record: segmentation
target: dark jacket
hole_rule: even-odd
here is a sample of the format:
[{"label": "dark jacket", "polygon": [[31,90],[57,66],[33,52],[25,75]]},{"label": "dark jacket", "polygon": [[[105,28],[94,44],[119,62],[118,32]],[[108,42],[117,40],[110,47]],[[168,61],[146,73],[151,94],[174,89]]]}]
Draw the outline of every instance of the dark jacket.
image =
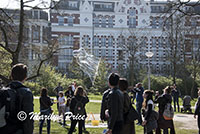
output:
[{"label": "dark jacket", "polygon": [[51,108],[51,107],[53,104],[51,101],[50,97],[48,96],[41,96],[40,99],[40,110],[45,110]]},{"label": "dark jacket", "polygon": [[144,101],[143,96],[144,88],[142,87],[138,88],[135,89],[136,93],[136,99],[137,103],[140,102],[138,103],[143,103],[143,99]]},{"label": "dark jacket", "polygon": [[122,92],[117,88],[115,88],[117,87],[113,88],[109,94],[108,101],[109,118],[108,128],[111,129],[113,129],[115,125],[115,123],[119,121],[123,121],[123,116],[124,100],[124,96]]},{"label": "dark jacket", "polygon": [[195,113],[193,114],[198,115],[200,114],[200,97],[198,97],[198,101],[196,102],[195,109]]},{"label": "dark jacket", "polygon": [[112,89],[107,89],[103,94],[101,106],[101,110],[100,115],[101,120],[107,121],[105,120],[107,120],[105,116],[105,112],[107,108],[108,110],[108,97],[109,93],[111,90]]},{"label": "dark jacket", "polygon": [[166,104],[169,103],[171,104],[172,100],[172,96],[168,94],[163,94],[156,99],[158,100],[154,100],[156,101],[154,102],[159,104],[158,108],[159,106],[159,113],[163,114],[165,107]]},{"label": "dark jacket", "polygon": [[176,101],[177,101],[179,97],[180,95],[181,97],[181,95],[180,91],[176,89],[177,90],[172,90],[172,93],[171,94],[175,102]]},{"label": "dark jacket", "polygon": [[[74,96],[71,101],[71,99],[70,110],[71,112],[74,113],[74,109],[75,109],[77,103],[77,100],[80,101],[80,99],[84,107],[84,110],[86,115],[85,105],[89,102],[89,100],[88,97],[83,97],[83,96]],[[76,100],[76,99],[78,99]]]},{"label": "dark jacket", "polygon": [[74,91],[72,90],[68,90],[65,92],[65,96],[68,98],[72,98],[74,95]]},{"label": "dark jacket", "polygon": [[[22,83],[15,81],[14,81],[12,82],[8,85],[11,89],[15,89],[17,92],[18,98],[17,96],[19,107],[18,105],[18,109],[19,111],[23,111],[27,114],[27,118],[25,120],[18,124],[11,124],[13,125],[17,125],[19,130],[20,128],[23,132],[23,134],[31,134],[33,133],[34,125],[34,121],[30,119],[30,117],[29,113],[33,112],[33,97],[32,93],[30,89],[22,85]],[[12,126],[9,127],[12,128]]]}]

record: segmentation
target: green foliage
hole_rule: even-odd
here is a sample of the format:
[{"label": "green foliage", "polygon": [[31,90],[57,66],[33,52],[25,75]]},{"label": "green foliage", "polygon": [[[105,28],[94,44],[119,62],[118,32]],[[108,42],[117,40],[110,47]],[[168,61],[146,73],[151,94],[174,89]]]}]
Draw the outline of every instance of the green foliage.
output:
[{"label": "green foliage", "polygon": [[41,76],[37,77],[35,81],[36,82],[26,82],[26,85],[31,88],[34,94],[35,95],[39,95],[40,91],[41,88],[44,87],[48,89],[49,96],[50,95],[55,95],[53,89],[58,86],[58,83],[61,83],[61,86],[65,89],[63,90],[67,90],[68,86],[73,82],[76,81],[77,85],[79,85],[84,86],[82,80],[73,79],[69,79],[65,76],[67,75],[63,75],[60,73],[56,72],[55,68],[49,65],[43,65],[40,72],[41,74]]},{"label": "green foliage", "polygon": [[12,61],[11,58],[11,54],[9,53],[1,47],[0,48],[0,58],[1,56],[0,61],[0,69],[1,75],[6,76],[8,78],[10,74],[9,70],[11,70],[11,66],[10,65]]},{"label": "green foliage", "polygon": [[98,74],[97,74],[94,84],[93,88],[90,90],[94,92],[93,93],[97,92],[101,92],[101,93],[105,91],[108,87],[107,81],[109,80],[107,80],[109,69],[108,67],[107,69],[107,65],[104,60],[101,60],[99,64]]}]

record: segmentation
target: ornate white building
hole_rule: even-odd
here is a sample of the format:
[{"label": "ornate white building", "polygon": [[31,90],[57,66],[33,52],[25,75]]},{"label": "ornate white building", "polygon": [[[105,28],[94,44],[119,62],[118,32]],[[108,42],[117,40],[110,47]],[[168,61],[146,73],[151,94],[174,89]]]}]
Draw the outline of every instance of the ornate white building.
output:
[{"label": "ornate white building", "polygon": [[[169,24],[166,19],[170,12],[167,7],[168,2],[164,2],[139,0],[72,0],[60,0],[60,3],[55,2],[51,4],[57,5],[55,9],[50,10],[50,18],[52,29],[52,37],[58,39],[60,43],[60,48],[62,48],[59,53],[57,58],[58,64],[58,69],[65,71],[70,63],[72,62],[72,54],[73,50],[83,47],[91,51],[95,56],[104,58],[112,67],[115,71],[121,65],[126,68],[129,64],[131,59],[131,55],[136,58],[134,63],[145,67],[148,61],[144,54],[149,51],[154,52],[154,56],[151,59],[151,65],[155,74],[165,74],[170,68],[170,63],[167,58],[169,54],[169,42],[167,36],[163,32],[163,26],[167,27]],[[195,39],[197,46],[200,44],[199,36]],[[196,22],[196,26],[200,26],[199,18],[195,20]],[[193,24],[189,21],[189,25]]]}]

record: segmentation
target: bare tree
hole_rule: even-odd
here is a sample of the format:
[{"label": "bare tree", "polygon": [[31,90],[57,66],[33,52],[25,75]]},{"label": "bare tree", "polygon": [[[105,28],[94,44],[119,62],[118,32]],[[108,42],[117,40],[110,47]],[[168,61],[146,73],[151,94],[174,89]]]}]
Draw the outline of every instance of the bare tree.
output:
[{"label": "bare tree", "polygon": [[[31,6],[30,7],[29,3],[35,1],[33,0],[20,0],[20,9],[18,10],[19,12],[19,21],[17,35],[14,27],[15,25],[13,16],[11,16],[5,11],[6,10],[1,8],[0,11],[1,12],[0,17],[0,34],[2,38],[1,39],[0,43],[0,47],[4,49],[7,53],[11,54],[11,62],[10,66],[12,66],[20,62],[20,55],[22,54],[24,45],[24,36],[25,38],[24,32],[26,20],[25,19],[25,8],[35,8]],[[40,54],[39,57],[40,60],[39,65],[38,63],[36,74],[34,74],[27,79],[29,80],[37,77],[40,75],[40,71],[42,64],[49,60],[54,54],[57,50],[57,41],[53,40],[47,39],[47,49],[46,47],[42,57]],[[9,82],[10,80],[8,77],[1,74],[0,75],[0,79],[1,79],[6,82]],[[12,37],[16,37],[16,38],[14,42],[13,41]],[[53,7],[46,7],[43,9],[48,9]],[[43,2],[41,2],[41,4],[46,4]],[[40,5],[39,3],[37,6]]]}]

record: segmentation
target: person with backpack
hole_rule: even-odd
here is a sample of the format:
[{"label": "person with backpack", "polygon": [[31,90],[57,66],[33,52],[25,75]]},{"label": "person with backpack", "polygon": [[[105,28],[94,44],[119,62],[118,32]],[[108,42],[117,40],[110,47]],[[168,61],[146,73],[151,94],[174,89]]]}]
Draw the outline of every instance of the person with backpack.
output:
[{"label": "person with backpack", "polygon": [[111,73],[108,78],[109,82],[109,87],[110,85],[111,91],[109,92],[108,101],[108,114],[107,116],[109,117],[108,126],[108,132],[107,130],[106,134],[121,134],[121,132],[123,128],[123,117],[124,99],[123,92],[120,91],[118,87],[119,79],[120,78],[118,74],[114,73]]},{"label": "person with backpack", "polygon": [[169,86],[168,86],[164,89],[164,93],[160,96],[159,96],[157,100],[155,100],[155,103],[158,103],[159,110],[158,111],[159,113],[158,126],[156,130],[156,134],[161,134],[161,129],[165,130],[164,131],[164,134],[168,134],[168,128],[170,128],[170,134],[175,134],[175,132],[173,120],[174,111],[171,105],[172,101],[171,91],[171,87]]},{"label": "person with backpack", "polygon": [[[70,107],[70,111],[72,112],[74,116],[80,115],[80,116],[84,117],[85,120],[87,114],[86,113],[85,106],[89,101],[89,100],[83,88],[84,87],[78,86],[75,91],[74,96],[71,101]],[[82,134],[83,124],[84,126],[84,121],[81,117],[81,119],[77,119],[71,118],[71,126],[69,130],[68,134],[72,134],[75,128],[77,123],[78,123],[79,134]]]},{"label": "person with backpack", "polygon": [[12,67],[11,74],[11,81],[6,88],[2,88],[0,91],[0,133],[3,134],[33,134],[34,122],[30,117],[29,113],[33,113],[33,96],[31,90],[23,85],[23,82],[26,80],[27,76],[28,69],[26,65],[22,64],[17,64]]},{"label": "person with backpack", "polygon": [[198,88],[198,99],[195,105],[195,111],[194,116],[195,120],[197,115],[198,117],[197,122],[199,130],[199,134],[200,134],[200,88]]},{"label": "person with backpack", "polygon": [[123,92],[124,98],[124,106],[123,110],[124,116],[124,122],[122,132],[121,134],[135,134],[135,125],[134,120],[130,121],[128,115],[130,111],[131,105],[132,105],[131,102],[131,98],[129,96],[127,91],[128,87],[128,81],[124,78],[120,78],[119,83],[119,89]]},{"label": "person with backpack", "polygon": [[[50,115],[52,112],[51,106],[54,104],[50,97],[48,96],[48,92],[46,88],[42,88],[41,93],[40,100],[39,98],[40,102],[40,110],[41,116],[50,116]],[[39,134],[42,134],[42,130],[45,119],[45,118],[41,119],[40,121]],[[50,134],[50,125],[51,121],[48,117],[46,120],[47,120],[47,134]]]},{"label": "person with backpack", "polygon": [[157,120],[159,115],[158,114],[154,109],[153,94],[154,92],[150,90],[145,90],[143,96],[145,100],[143,106],[143,110],[144,120],[142,124],[144,127],[144,134],[153,134],[153,130],[156,130],[157,126]]}]

